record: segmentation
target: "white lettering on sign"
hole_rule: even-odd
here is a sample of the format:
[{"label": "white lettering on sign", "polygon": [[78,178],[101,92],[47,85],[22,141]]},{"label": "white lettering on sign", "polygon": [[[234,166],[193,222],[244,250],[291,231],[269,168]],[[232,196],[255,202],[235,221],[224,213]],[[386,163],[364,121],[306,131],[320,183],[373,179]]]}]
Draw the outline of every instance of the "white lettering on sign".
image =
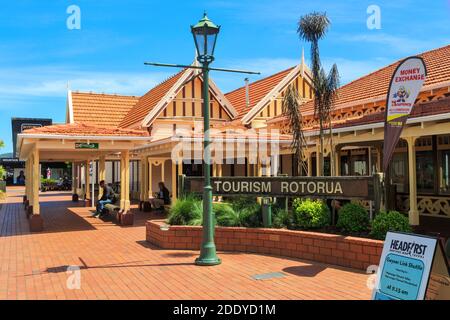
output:
[{"label": "white lettering on sign", "polygon": [[[291,181],[293,182],[285,181],[281,181],[280,186],[280,190],[282,193],[317,194],[330,194],[343,195],[343,190],[340,182],[324,181],[312,182],[300,181],[302,182]],[[273,189],[271,181],[224,181],[216,180],[214,183],[214,188],[216,192],[233,193],[271,193]]]}]

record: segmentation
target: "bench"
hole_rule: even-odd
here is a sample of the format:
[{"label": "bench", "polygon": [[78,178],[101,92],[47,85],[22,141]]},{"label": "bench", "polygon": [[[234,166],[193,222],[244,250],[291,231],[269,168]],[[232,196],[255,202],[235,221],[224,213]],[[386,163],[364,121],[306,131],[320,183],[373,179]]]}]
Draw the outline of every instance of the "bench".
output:
[{"label": "bench", "polygon": [[118,206],[114,204],[106,204],[104,207],[104,213],[107,214],[112,214],[120,211],[120,206]]},{"label": "bench", "polygon": [[134,221],[134,214],[131,212],[125,212],[118,206],[114,204],[106,204],[104,207],[104,213],[113,215],[113,216],[119,224],[124,226],[127,225],[133,225]]}]

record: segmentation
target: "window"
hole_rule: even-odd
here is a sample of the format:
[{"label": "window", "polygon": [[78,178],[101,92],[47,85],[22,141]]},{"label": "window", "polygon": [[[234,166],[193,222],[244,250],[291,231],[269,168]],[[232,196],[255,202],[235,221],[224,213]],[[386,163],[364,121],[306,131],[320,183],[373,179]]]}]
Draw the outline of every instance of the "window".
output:
[{"label": "window", "polygon": [[440,192],[443,193],[450,194],[450,150],[445,150],[440,152],[441,169],[440,174]]},{"label": "window", "polygon": [[367,175],[367,164],[366,155],[352,155],[353,167],[353,174],[356,176],[363,176]]},{"label": "window", "polygon": [[433,151],[420,151],[416,153],[416,167],[417,177],[416,175],[417,183],[417,191],[420,193],[434,193],[434,178],[435,176],[433,156]]},{"label": "window", "polygon": [[408,187],[408,164],[407,153],[394,153],[390,166],[389,165],[391,179],[393,183],[396,187],[396,191],[402,193],[409,192]]}]

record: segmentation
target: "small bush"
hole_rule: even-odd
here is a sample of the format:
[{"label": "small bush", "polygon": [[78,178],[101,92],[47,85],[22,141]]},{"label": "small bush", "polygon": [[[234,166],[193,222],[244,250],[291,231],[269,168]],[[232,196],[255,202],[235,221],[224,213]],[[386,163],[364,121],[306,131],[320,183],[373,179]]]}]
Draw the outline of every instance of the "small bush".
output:
[{"label": "small bush", "polygon": [[168,220],[169,225],[188,225],[194,220],[201,219],[202,215],[202,209],[201,200],[192,195],[188,195],[188,196],[178,199],[172,206],[169,213]]},{"label": "small bush", "polygon": [[6,193],[0,190],[0,200],[5,200],[6,198]]},{"label": "small bush", "polygon": [[239,212],[239,213],[242,218],[242,226],[245,227],[261,227],[262,225],[262,215],[261,206],[258,202],[254,202],[254,203],[243,208],[237,211]]},{"label": "small bush", "polygon": [[237,226],[239,223],[235,212],[231,206],[227,203],[222,203],[218,204],[216,203],[214,204],[213,205],[213,212],[214,212],[217,225],[222,226]]},{"label": "small bush", "polygon": [[[262,223],[261,208],[259,204],[255,202],[245,207],[239,206],[227,205],[223,206],[223,204],[219,205],[219,210],[216,214],[216,221],[219,226],[232,227],[259,227]],[[241,208],[236,210],[235,208]]]},{"label": "small bush", "polygon": [[285,209],[278,208],[274,208],[272,212],[272,224],[274,228],[292,228],[293,223],[292,219],[292,215]]},{"label": "small bush", "polygon": [[293,203],[293,219],[296,227],[307,229],[321,228],[329,225],[330,221],[330,212],[325,202],[320,200],[300,199],[295,199]]},{"label": "small bush", "polygon": [[194,201],[192,209],[192,217],[188,222],[187,224],[193,226],[201,226],[203,222],[203,202],[199,200],[198,201]]},{"label": "small bush", "polygon": [[236,211],[241,210],[250,206],[253,206],[256,202],[257,204],[257,200],[255,197],[247,196],[238,196],[240,197],[235,197],[231,199],[231,205],[234,211],[235,210]]},{"label": "small bush", "polygon": [[367,231],[369,227],[369,220],[368,213],[364,207],[358,204],[352,203],[347,203],[339,210],[338,219],[336,226],[344,232],[351,233],[355,233],[360,232]]},{"label": "small bush", "polygon": [[384,240],[388,231],[411,232],[412,230],[409,224],[408,218],[400,213],[396,211],[390,211],[388,212],[380,212],[375,218],[372,222],[372,229],[370,235],[377,239]]}]

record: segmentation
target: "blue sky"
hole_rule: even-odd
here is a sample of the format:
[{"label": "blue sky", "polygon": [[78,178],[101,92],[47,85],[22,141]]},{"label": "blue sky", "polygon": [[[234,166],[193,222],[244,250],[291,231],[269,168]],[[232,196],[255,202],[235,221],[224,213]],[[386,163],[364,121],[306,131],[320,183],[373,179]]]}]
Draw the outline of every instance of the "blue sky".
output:
[{"label": "blue sky", "polygon": [[[308,61],[309,45],[300,41],[296,33],[296,24],[300,16],[312,11],[326,11],[332,22],[331,30],[320,44],[322,60],[326,68],[337,62],[343,84],[403,57],[450,44],[450,0],[399,0],[343,1],[308,0],[210,1],[92,0],[55,0],[3,1],[0,13],[0,138],[7,145],[0,153],[12,151],[10,117],[52,117],[56,123],[65,121],[66,83],[74,90],[141,95],[176,70],[143,66],[143,61],[153,61],[175,63],[191,63],[194,57],[194,46],[189,26],[197,21],[205,9],[213,21],[223,26],[217,43],[215,67],[243,68],[262,72],[266,76],[300,62],[302,46]],[[243,84],[243,75],[214,73],[211,75],[225,93]],[[81,30],[69,30],[65,24],[69,15],[65,11],[72,4],[81,8]],[[375,4],[381,8],[381,29],[369,30],[366,24],[368,6]],[[251,76],[252,81],[259,77]]]}]

